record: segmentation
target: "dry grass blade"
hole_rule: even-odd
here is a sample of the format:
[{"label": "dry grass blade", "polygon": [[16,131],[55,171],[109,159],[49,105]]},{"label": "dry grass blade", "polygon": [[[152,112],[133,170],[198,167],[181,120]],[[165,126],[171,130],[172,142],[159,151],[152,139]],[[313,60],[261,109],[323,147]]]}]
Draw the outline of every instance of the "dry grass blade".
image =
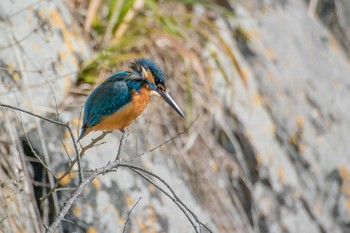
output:
[{"label": "dry grass blade", "polygon": [[90,32],[93,20],[96,16],[98,9],[101,3],[101,0],[94,0],[90,1],[87,15],[85,21],[84,26],[84,30],[87,34],[88,33]]},{"label": "dry grass blade", "polygon": [[113,30],[115,27],[119,18],[123,4],[124,4],[124,0],[114,0],[112,4],[112,14],[108,22],[108,23],[104,36],[102,45],[105,45],[110,39],[112,35],[113,31]]}]

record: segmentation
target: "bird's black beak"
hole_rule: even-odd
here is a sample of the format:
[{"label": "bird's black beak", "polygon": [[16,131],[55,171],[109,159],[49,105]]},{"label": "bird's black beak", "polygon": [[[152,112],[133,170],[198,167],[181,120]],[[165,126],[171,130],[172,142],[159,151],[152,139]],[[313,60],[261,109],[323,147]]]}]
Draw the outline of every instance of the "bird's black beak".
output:
[{"label": "bird's black beak", "polygon": [[162,89],[157,88],[157,90],[156,90],[167,103],[182,117],[184,117],[184,115],[180,108],[177,105],[170,95],[165,91],[161,90]]}]

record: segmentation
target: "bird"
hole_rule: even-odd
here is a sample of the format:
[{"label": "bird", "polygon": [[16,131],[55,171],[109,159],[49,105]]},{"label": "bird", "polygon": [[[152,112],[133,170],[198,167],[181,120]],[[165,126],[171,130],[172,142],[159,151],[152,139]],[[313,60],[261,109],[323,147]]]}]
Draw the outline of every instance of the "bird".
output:
[{"label": "bird", "polygon": [[85,103],[83,121],[80,134],[77,141],[79,141],[92,131],[97,131],[102,130],[109,131],[117,129],[123,132],[124,128],[130,125],[145,109],[153,95],[160,96],[183,118],[184,114],[173,99],[166,90],[166,79],[164,73],[155,62],[147,58],[137,58],[130,63],[129,70],[118,72],[112,75],[94,89],[88,96]]}]

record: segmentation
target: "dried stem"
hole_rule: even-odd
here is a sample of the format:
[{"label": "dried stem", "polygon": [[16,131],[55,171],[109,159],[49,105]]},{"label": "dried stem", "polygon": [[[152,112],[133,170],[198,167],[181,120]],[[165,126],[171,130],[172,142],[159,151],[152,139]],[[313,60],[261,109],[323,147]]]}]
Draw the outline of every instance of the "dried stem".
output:
[{"label": "dried stem", "polygon": [[130,217],[131,213],[136,206],[142,198],[141,196],[129,211],[127,215],[127,219],[124,225],[123,232],[121,233],[125,233],[127,225],[130,220]]}]

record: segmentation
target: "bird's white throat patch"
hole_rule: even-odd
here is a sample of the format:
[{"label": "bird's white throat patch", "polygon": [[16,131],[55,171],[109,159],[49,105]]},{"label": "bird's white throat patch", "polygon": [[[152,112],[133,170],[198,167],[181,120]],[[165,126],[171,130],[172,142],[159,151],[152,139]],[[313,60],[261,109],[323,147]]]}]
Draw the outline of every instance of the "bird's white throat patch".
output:
[{"label": "bird's white throat patch", "polygon": [[160,97],[160,95],[157,91],[151,90],[150,92],[150,96],[155,96]]}]

